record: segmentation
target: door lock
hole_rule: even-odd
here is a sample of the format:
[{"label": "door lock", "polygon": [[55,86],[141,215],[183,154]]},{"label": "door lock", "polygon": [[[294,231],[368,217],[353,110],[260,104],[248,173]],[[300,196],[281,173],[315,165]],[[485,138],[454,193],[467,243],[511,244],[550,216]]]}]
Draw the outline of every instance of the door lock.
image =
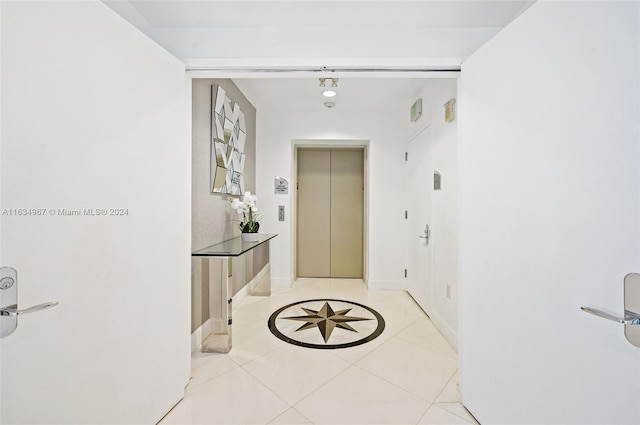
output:
[{"label": "door lock", "polygon": [[420,235],[417,237],[427,240],[425,242],[427,246],[429,244],[430,236],[430,228],[428,224],[426,224],[424,231],[424,236]]},{"label": "door lock", "polygon": [[0,289],[5,290],[5,289],[9,289],[15,282],[16,281],[12,278],[7,276],[1,279],[0,280]]},{"label": "door lock", "polygon": [[0,338],[7,336],[14,332],[17,327],[18,321],[18,316],[21,315],[35,312],[58,305],[55,301],[36,305],[25,309],[18,309],[17,302],[17,272],[14,268],[8,267],[0,267]]}]

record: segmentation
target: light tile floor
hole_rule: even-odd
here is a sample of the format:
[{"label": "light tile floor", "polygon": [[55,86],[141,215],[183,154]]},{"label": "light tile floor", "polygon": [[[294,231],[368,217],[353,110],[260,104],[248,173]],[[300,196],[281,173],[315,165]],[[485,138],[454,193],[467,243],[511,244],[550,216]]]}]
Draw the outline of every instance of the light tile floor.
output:
[{"label": "light tile floor", "polygon": [[[447,424],[478,424],[460,403],[460,395],[457,388],[457,355],[410,296],[404,292],[367,290],[362,281],[338,279],[299,279],[291,288],[274,290],[270,297],[247,297],[234,309],[233,348],[229,354],[209,354],[196,351],[192,357],[192,377],[187,387],[184,399],[161,421],[160,425],[217,424],[328,424],[396,424],[400,425]],[[268,318],[277,309],[293,302],[316,298],[342,299],[364,304],[377,310],[385,319],[386,329],[377,339],[356,347],[332,350],[316,350],[287,344],[271,334],[267,325]]]}]

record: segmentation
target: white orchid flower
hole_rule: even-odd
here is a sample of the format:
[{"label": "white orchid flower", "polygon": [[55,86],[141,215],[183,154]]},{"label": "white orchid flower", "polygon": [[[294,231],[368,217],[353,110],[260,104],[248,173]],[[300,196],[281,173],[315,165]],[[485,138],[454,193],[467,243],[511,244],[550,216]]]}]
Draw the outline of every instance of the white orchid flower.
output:
[{"label": "white orchid flower", "polygon": [[232,208],[237,211],[237,213],[243,216],[243,220],[239,226],[243,233],[248,232],[257,232],[259,227],[259,218],[258,209],[255,204],[257,197],[248,191],[243,194],[242,202],[239,198],[234,198],[230,200]]},{"label": "white orchid flower", "polygon": [[252,195],[250,191],[249,193],[248,191],[244,193],[243,198],[243,203],[247,204],[248,205],[255,205],[255,201],[257,200],[257,196],[256,195]]},{"label": "white orchid flower", "polygon": [[234,198],[231,202],[231,207],[235,210],[236,210],[238,214],[244,214],[248,212],[249,211],[249,207],[243,202],[236,198]]},{"label": "white orchid flower", "polygon": [[231,207],[235,210],[237,210],[242,207],[241,206],[242,204],[239,199],[235,198],[231,201]]}]

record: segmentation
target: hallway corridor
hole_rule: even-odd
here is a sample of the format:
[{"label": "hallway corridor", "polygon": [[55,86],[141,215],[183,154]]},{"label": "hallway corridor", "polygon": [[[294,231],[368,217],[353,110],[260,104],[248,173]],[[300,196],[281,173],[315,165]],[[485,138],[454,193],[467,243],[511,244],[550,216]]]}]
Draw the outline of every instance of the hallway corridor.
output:
[{"label": "hallway corridor", "polygon": [[[474,420],[461,405],[457,384],[457,355],[410,296],[401,291],[383,291],[367,290],[361,280],[327,279],[300,279],[291,288],[275,290],[270,297],[247,297],[233,309],[233,348],[229,354],[212,354],[196,351],[192,356],[192,375],[183,400],[161,421],[160,425],[222,424],[476,424]],[[361,345],[338,349],[312,349],[289,344],[275,337],[268,328],[267,321],[276,310],[295,302],[321,298],[347,300],[374,308],[384,318],[385,328],[380,336]],[[337,326],[333,334],[350,333]],[[317,334],[317,329],[308,329],[301,332]]]}]

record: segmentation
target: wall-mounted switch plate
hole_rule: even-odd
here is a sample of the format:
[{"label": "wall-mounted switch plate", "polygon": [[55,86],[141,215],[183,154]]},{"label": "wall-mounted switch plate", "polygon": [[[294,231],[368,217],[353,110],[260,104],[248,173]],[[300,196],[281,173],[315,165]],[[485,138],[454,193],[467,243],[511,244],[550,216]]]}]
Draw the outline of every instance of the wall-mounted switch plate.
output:
[{"label": "wall-mounted switch plate", "polygon": [[446,296],[450,301],[451,299],[451,286],[452,285],[448,284],[446,286]]},{"label": "wall-mounted switch plate", "polygon": [[284,205],[280,205],[279,207],[278,205],[278,220],[282,222],[285,221],[285,207]]}]

